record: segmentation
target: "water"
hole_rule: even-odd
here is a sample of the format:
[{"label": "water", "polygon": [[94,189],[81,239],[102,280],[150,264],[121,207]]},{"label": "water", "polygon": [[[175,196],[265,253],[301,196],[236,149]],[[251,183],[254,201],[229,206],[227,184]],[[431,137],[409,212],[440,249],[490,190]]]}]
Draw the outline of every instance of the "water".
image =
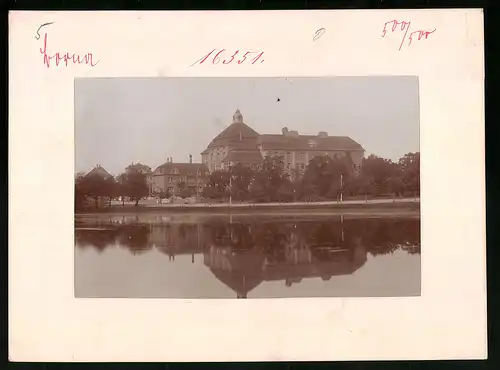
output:
[{"label": "water", "polygon": [[238,298],[419,296],[421,275],[420,242],[420,219],[413,217],[368,217],[287,215],[283,216],[180,216],[143,215],[139,216],[78,216],[75,220],[75,297],[138,298]]}]

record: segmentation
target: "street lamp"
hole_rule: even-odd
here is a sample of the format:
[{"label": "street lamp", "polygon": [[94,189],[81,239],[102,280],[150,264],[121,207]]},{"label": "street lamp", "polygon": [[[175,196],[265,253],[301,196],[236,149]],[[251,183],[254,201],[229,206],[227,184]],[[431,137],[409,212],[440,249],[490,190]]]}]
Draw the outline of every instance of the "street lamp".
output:
[{"label": "street lamp", "polygon": [[230,174],[229,191],[229,204],[231,207],[232,203],[232,174]]},{"label": "street lamp", "polygon": [[340,202],[343,202],[343,175],[341,172],[340,177]]}]

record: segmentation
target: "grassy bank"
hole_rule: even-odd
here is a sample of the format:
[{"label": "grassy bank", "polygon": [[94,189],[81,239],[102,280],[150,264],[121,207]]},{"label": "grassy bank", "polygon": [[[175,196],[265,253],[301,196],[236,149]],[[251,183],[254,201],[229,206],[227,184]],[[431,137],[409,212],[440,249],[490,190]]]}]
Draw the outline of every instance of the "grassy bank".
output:
[{"label": "grassy bank", "polygon": [[199,214],[253,214],[258,213],[275,214],[298,213],[387,213],[420,213],[420,202],[403,202],[367,203],[359,202],[361,203],[342,203],[326,204],[304,203],[290,205],[272,204],[264,204],[239,206],[219,205],[215,206],[199,205],[194,204],[182,206],[140,206],[136,207],[132,206],[115,206],[96,209],[90,209],[83,211],[77,211],[76,214],[141,214],[145,213],[152,214],[188,214],[192,213]]}]

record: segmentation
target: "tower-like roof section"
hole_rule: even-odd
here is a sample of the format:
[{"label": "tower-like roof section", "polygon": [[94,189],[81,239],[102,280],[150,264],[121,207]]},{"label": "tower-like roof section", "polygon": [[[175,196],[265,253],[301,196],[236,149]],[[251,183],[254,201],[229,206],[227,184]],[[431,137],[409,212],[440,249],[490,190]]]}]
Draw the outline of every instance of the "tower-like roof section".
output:
[{"label": "tower-like roof section", "polygon": [[243,116],[238,108],[233,116],[233,120],[232,124],[215,137],[212,141],[208,146],[208,148],[219,146],[224,146],[233,144],[237,146],[240,144],[248,144],[250,140],[253,145],[260,134],[243,122]]}]

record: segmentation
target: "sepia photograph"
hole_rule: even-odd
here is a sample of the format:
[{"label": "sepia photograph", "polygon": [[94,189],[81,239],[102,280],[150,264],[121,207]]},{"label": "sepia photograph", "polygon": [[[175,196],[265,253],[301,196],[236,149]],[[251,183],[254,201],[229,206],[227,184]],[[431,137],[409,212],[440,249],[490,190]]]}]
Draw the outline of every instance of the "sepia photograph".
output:
[{"label": "sepia photograph", "polygon": [[74,293],[76,298],[163,298],[196,299],[335,297],[408,297],[421,295],[421,258],[419,81],[417,76],[355,76],[351,77],[193,78],[76,78],[74,85],[75,156],[74,273]]}]

